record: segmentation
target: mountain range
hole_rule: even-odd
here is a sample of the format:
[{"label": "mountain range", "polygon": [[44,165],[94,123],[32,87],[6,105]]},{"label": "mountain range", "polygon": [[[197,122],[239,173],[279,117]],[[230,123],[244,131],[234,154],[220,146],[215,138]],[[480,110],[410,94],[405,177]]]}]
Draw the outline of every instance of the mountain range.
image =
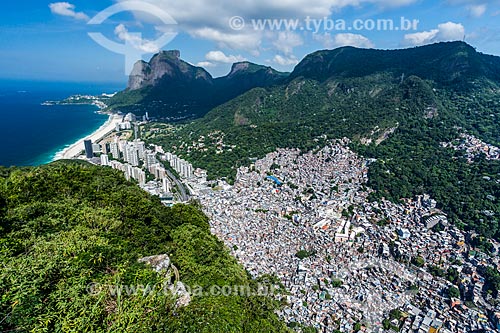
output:
[{"label": "mountain range", "polygon": [[[488,237],[500,238],[500,161],[488,159],[478,152],[472,161],[466,158],[464,150],[452,148],[463,142],[463,134],[483,141],[483,148],[489,144],[500,146],[500,57],[482,54],[464,42],[448,42],[401,50],[379,50],[348,47],[319,51],[306,56],[290,74],[279,73],[269,68],[247,63],[235,64],[230,75],[215,80],[201,69],[186,64],[177,57],[178,53],[165,52],[155,56],[149,64],[140,63],[128,89],[115,98],[122,101],[138,95],[142,98],[124,109],[115,102],[113,108],[140,112],[153,108],[158,118],[166,119],[195,118],[153,138],[146,138],[149,142],[161,144],[198,167],[208,170],[210,179],[223,178],[230,182],[234,180],[238,166],[250,165],[253,159],[262,157],[278,148],[298,148],[304,151],[316,149],[332,139],[346,137],[352,140],[352,150],[371,160],[368,185],[373,189],[372,200],[384,198],[396,201],[422,194],[430,194],[453,223],[478,231]],[[162,76],[153,73],[160,58],[174,69]],[[184,103],[182,111],[173,107],[182,98],[193,103]],[[158,107],[160,98],[167,106]]]},{"label": "mountain range", "polygon": [[289,74],[279,72],[269,67],[258,65],[248,62],[241,62],[233,64],[231,71],[226,77],[214,78],[203,68],[194,66],[180,59],[180,51],[164,51],[153,56],[149,63],[142,61],[136,63],[130,76],[127,89],[114,97],[109,104],[112,108],[127,112],[131,111],[138,114],[144,114],[148,112],[150,116],[170,120],[179,120],[189,118],[196,118],[204,115],[211,109],[226,102],[235,97],[255,87],[267,87],[278,83],[284,80]]},{"label": "mountain range", "polygon": [[500,82],[500,58],[479,53],[471,46],[462,42],[450,42],[399,50],[360,49],[352,47],[344,47],[333,50],[324,50],[315,52],[307,56],[297,65],[292,73],[279,72],[270,67],[254,64],[246,61],[233,64],[229,74],[215,79],[203,68],[194,66],[182,60],[179,51],[163,51],[153,56],[150,62],[139,61],[135,65],[129,79],[127,89],[119,93],[108,103],[112,109],[144,115],[147,111],[151,116],[169,121],[200,118],[214,108],[225,103],[254,88],[268,88],[278,85],[289,84],[298,78],[303,78],[323,82],[334,79],[367,77],[383,73],[402,80],[413,75],[440,85],[455,86],[462,84],[466,87],[474,78],[482,78],[496,82]]}]

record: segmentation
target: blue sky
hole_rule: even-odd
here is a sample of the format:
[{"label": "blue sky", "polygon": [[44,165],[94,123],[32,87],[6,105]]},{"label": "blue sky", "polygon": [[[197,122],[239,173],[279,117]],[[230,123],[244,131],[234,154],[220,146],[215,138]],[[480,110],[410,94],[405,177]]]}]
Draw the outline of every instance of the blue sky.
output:
[{"label": "blue sky", "polygon": [[[388,49],[421,45],[442,41],[464,39],[483,53],[500,55],[500,0],[314,0],[263,0],[245,1],[223,0],[214,1],[200,0],[152,0],[131,2],[127,0],[70,0],[66,2],[35,0],[4,2],[0,17],[0,79],[99,82],[126,82],[125,56],[111,51],[99,45],[87,34],[93,32],[101,33],[108,40],[127,45],[129,58],[135,60],[141,57],[147,61],[158,50],[179,49],[184,60],[204,67],[215,76],[226,75],[234,61],[246,60],[268,65],[280,70],[289,71],[306,55],[316,50],[347,45]],[[95,25],[87,24],[97,14],[119,3],[122,11]],[[163,36],[175,38],[165,45],[156,41]],[[268,25],[268,19],[276,19],[274,29]],[[392,20],[392,29],[383,28],[388,20]]]}]

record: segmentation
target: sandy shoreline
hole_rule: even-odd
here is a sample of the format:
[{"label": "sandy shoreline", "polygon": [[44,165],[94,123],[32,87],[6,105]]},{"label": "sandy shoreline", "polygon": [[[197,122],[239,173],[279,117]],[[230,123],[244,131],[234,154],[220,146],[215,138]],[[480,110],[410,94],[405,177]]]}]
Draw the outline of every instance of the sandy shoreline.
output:
[{"label": "sandy shoreline", "polygon": [[100,140],[115,129],[117,123],[121,123],[123,117],[112,113],[108,119],[101,127],[91,134],[81,139],[76,142],[55,155],[54,161],[64,159],[71,159],[79,155],[84,149],[84,140],[90,140],[94,143]]}]

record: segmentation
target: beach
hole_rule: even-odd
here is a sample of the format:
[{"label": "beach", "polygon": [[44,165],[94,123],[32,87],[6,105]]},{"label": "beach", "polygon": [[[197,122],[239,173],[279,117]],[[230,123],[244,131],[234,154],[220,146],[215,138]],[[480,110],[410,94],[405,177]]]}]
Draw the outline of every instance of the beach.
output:
[{"label": "beach", "polygon": [[94,132],[86,137],[84,137],[55,155],[54,160],[71,159],[77,157],[84,149],[84,140],[90,140],[94,143],[98,142],[115,129],[117,123],[121,123],[123,116],[112,114],[106,122],[99,128]]}]

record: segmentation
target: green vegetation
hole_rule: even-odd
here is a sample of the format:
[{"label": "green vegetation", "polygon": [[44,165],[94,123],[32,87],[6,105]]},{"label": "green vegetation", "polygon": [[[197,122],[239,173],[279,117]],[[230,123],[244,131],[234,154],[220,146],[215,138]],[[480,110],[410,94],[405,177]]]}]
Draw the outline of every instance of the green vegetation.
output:
[{"label": "green vegetation", "polygon": [[456,268],[451,267],[447,269],[446,275],[446,279],[451,282],[454,283],[457,281],[460,275]]},{"label": "green vegetation", "polygon": [[392,330],[398,332],[399,332],[399,328],[396,326],[392,325],[390,320],[388,319],[384,319],[382,322],[383,328],[386,330]]},{"label": "green vegetation", "polygon": [[491,256],[493,247],[492,245],[487,238],[479,236],[478,237],[474,237],[471,242],[471,245],[485,253],[490,254]]},{"label": "green vegetation", "polygon": [[473,301],[468,300],[464,302],[465,306],[469,307],[468,308],[477,310],[477,306],[476,305]]},{"label": "green vegetation", "polygon": [[446,272],[440,267],[435,265],[429,265],[428,264],[427,269],[429,272],[431,274],[436,277],[445,277]]},{"label": "green vegetation", "polygon": [[300,250],[294,255],[298,258],[301,259],[301,260],[315,255],[317,253],[314,251]]},{"label": "green vegetation", "polygon": [[331,284],[333,288],[338,288],[342,286],[343,285],[343,281],[340,279],[334,278],[333,280],[332,278]]},{"label": "green vegetation", "polygon": [[393,320],[398,320],[396,321],[400,322],[402,318],[402,312],[398,309],[392,309],[389,314],[389,318],[384,319],[382,322],[384,329],[388,330],[390,329],[394,331],[399,332],[400,328],[396,326],[391,323]]},{"label": "green vegetation", "polygon": [[398,309],[393,309],[392,311],[391,309],[389,316],[390,314],[390,319],[395,319],[400,320],[402,317],[402,312]]},{"label": "green vegetation", "polygon": [[425,265],[425,261],[423,257],[419,256],[415,257],[414,257],[411,262],[413,262],[411,263],[418,267],[423,267]]},{"label": "green vegetation", "polygon": [[450,287],[447,292],[449,298],[460,298],[460,291],[455,287]]},{"label": "green vegetation", "polygon": [[500,59],[494,56],[490,56],[478,53],[473,47],[463,42],[450,42],[448,43],[438,43],[421,47],[403,49],[398,50],[359,49],[352,47],[347,47],[330,50],[317,51],[307,56],[295,69],[291,75],[292,79],[300,76],[312,78],[320,82],[328,80],[332,77],[350,78],[355,77],[364,77],[384,71],[397,75],[405,74],[406,77],[413,75],[447,85],[467,86],[470,80],[476,79],[479,75],[489,80],[498,81],[500,77]]},{"label": "green vegetation", "polygon": [[462,153],[449,149],[442,148],[439,142],[449,142],[453,139],[451,125],[439,124],[435,122],[421,121],[405,128],[401,127],[391,138],[378,146],[361,147],[360,152],[368,157],[379,159],[370,165],[369,176],[369,184],[376,192],[374,199],[385,197],[396,202],[403,198],[411,198],[420,194],[427,193],[437,200],[439,207],[446,212],[450,221],[460,226],[466,226],[470,229],[475,229],[486,237],[498,237],[498,218],[484,213],[490,211],[497,215],[500,211],[499,203],[487,199],[488,194],[497,197],[500,192],[500,185],[494,181],[488,180],[485,176],[494,178],[500,171],[500,163],[496,161],[488,161],[483,157],[479,156],[473,163],[468,163],[461,157]]},{"label": "green vegetation", "polygon": [[496,269],[492,267],[487,267],[484,275],[485,279],[485,284],[486,290],[491,292],[493,293],[496,298],[500,289],[500,272]]},{"label": "green vegetation", "polygon": [[208,218],[194,205],[178,205],[168,208],[133,184],[126,181],[120,172],[80,163],[67,163],[59,162],[47,166],[21,169],[0,169],[0,260],[2,267],[0,274],[0,331],[50,332],[287,332],[288,328],[274,314],[280,303],[268,297],[232,295],[228,296],[194,295],[188,307],[176,308],[171,296],[162,292],[113,295],[106,287],[98,294],[89,293],[88,286],[93,283],[103,286],[132,285],[161,285],[166,281],[164,277],[143,264],[138,263],[137,259],[148,255],[168,254],[179,271],[181,281],[187,285],[200,287],[244,285],[255,291],[257,283],[274,284],[270,279],[253,280],[229,253],[228,249],[209,232]]}]

